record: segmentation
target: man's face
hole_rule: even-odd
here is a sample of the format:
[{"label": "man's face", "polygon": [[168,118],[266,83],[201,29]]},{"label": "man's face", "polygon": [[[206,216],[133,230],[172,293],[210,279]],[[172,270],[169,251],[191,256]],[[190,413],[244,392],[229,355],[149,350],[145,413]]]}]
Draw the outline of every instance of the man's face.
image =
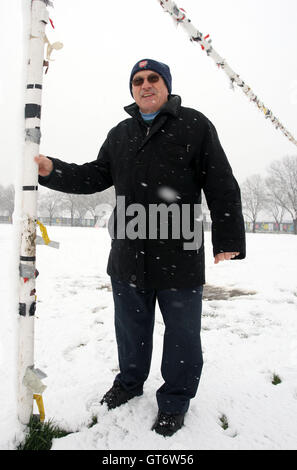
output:
[{"label": "man's face", "polygon": [[[155,112],[159,110],[168,99],[168,90],[166,85],[162,77],[157,73],[153,71],[149,70],[144,70],[136,73],[133,78],[132,85],[132,92],[136,103],[139,107],[141,112],[146,114]],[[147,78],[152,75],[160,77],[158,81],[150,83]],[[142,84],[138,86],[134,85],[133,82],[137,78],[143,78],[144,80]]]}]

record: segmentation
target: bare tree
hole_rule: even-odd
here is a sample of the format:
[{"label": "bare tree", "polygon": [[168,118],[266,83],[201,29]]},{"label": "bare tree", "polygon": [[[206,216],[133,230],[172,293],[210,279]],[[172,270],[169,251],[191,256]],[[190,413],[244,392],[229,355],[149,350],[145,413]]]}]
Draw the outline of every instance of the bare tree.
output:
[{"label": "bare tree", "polygon": [[85,217],[88,211],[90,212],[96,223],[96,215],[97,217],[96,209],[98,205],[103,203],[107,203],[114,207],[115,203],[114,188],[110,188],[102,192],[96,193],[89,195],[80,195],[76,196],[75,201],[75,209],[81,219]]},{"label": "bare tree", "polygon": [[48,214],[50,220],[49,221],[49,225],[53,224],[52,223],[52,219],[54,215],[58,215],[61,199],[61,193],[56,191],[44,189],[43,187],[42,192],[39,193],[38,202],[38,212],[44,213]]},{"label": "bare tree", "polygon": [[111,205],[113,207],[115,207],[115,194],[114,187],[112,187],[102,192],[84,196],[86,199],[86,204],[88,208],[88,210],[92,215],[94,219],[95,223],[96,223],[97,214],[96,209],[97,208],[99,204],[103,204],[103,203]]},{"label": "bare tree", "polygon": [[0,210],[7,213],[7,215],[11,218],[13,214],[14,210],[14,206],[15,192],[14,185],[10,184],[12,185],[10,185],[6,187],[0,186]]},{"label": "bare tree", "polygon": [[243,214],[249,219],[250,219],[253,225],[253,234],[256,230],[256,222],[259,214],[265,207],[266,196],[265,191],[265,183],[261,176],[257,174],[255,174],[245,180],[241,186],[242,199],[243,205]]},{"label": "bare tree", "polygon": [[287,156],[280,160],[273,162],[268,169],[269,176],[266,181],[267,186],[270,194],[279,206],[286,210],[292,217],[294,225],[294,233],[297,234],[297,155],[295,156]]},{"label": "bare tree", "polygon": [[281,226],[280,228],[282,221],[283,223],[284,216],[286,212],[286,211],[283,207],[279,206],[276,202],[272,201],[269,201],[271,202],[267,204],[267,208],[268,210],[272,215],[276,224],[277,228],[278,231],[280,231]]},{"label": "bare tree", "polygon": [[[64,209],[69,210],[70,214],[71,222],[71,226],[74,226],[74,221],[75,215],[81,214],[81,211],[78,211],[79,201],[80,196],[75,194],[72,194],[64,193],[61,200],[61,209],[66,210]],[[85,214],[87,210],[84,208],[83,210]]]},{"label": "bare tree", "polygon": [[86,215],[89,210],[89,202],[86,195],[78,195],[77,197],[76,195],[75,205],[75,209],[80,219],[86,218],[85,217]]},{"label": "bare tree", "polygon": [[283,221],[286,212],[285,208],[284,208],[278,203],[273,194],[272,194],[268,185],[266,185],[267,191],[267,195],[265,204],[265,208],[267,212],[271,214],[276,224],[278,232],[279,230],[280,232],[280,225]]}]

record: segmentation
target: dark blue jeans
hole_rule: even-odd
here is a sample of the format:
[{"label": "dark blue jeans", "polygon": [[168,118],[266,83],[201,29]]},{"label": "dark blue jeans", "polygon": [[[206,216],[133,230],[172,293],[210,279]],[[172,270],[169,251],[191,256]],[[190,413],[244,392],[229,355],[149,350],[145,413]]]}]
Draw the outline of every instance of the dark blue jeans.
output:
[{"label": "dark blue jeans", "polygon": [[120,381],[124,388],[138,392],[142,391],[143,385],[149,374],[153,345],[153,335],[155,316],[155,306],[157,298],[165,326],[161,372],[165,383],[158,389],[156,394],[159,410],[168,413],[186,413],[189,407],[189,402],[196,394],[198,388],[203,362],[200,336],[203,286],[195,288],[169,289],[162,290],[148,289],[139,289],[129,283],[112,279],[112,283],[115,311],[115,326],[120,372],[114,380]]}]

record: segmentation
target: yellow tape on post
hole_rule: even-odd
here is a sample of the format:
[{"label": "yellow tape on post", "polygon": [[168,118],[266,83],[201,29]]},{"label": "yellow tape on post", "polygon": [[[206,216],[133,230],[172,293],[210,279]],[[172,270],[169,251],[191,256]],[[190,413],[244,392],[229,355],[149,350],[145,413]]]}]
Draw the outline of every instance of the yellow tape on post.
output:
[{"label": "yellow tape on post", "polygon": [[43,400],[42,395],[37,394],[33,394],[33,397],[36,401],[39,412],[40,418],[40,422],[44,422],[45,418],[45,414]]},{"label": "yellow tape on post", "polygon": [[39,221],[37,219],[37,223],[40,229],[42,236],[43,239],[45,244],[48,245],[50,242],[50,240],[48,236],[46,227]]}]

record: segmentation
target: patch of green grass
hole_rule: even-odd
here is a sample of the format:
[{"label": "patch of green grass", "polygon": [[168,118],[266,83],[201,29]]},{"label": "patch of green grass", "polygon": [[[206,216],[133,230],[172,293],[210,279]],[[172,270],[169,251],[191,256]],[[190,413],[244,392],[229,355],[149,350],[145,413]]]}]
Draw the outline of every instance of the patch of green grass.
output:
[{"label": "patch of green grass", "polygon": [[71,433],[60,428],[51,421],[41,423],[36,417],[32,416],[28,425],[28,432],[26,436],[25,441],[18,446],[16,450],[50,450],[52,445],[52,440],[55,438],[61,438]]},{"label": "patch of green grass", "polygon": [[272,384],[275,385],[277,385],[281,383],[282,381],[278,375],[277,374],[273,374]]},{"label": "patch of green grass", "polygon": [[225,416],[227,415],[222,414],[220,418],[219,418],[221,423],[221,427],[225,430],[228,429],[229,426],[227,417]]}]

